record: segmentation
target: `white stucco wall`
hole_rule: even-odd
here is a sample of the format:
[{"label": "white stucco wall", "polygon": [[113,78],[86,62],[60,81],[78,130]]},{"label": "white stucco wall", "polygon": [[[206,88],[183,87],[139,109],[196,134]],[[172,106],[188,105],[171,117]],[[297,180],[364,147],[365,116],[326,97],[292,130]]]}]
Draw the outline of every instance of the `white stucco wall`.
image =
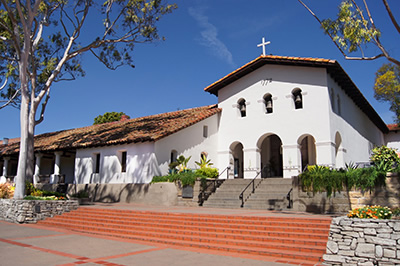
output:
[{"label": "white stucco wall", "polygon": [[[258,154],[261,142],[264,136],[275,134],[281,139],[283,148],[283,165],[287,167],[284,176],[289,176],[297,174],[301,164],[298,147],[299,141],[305,135],[312,135],[317,143],[328,141],[330,137],[328,117],[329,110],[327,106],[328,96],[326,89],[325,69],[288,66],[265,65],[237,81],[227,86],[219,91],[219,107],[223,108],[220,125],[218,150],[220,155],[219,166],[226,165],[229,160],[229,148],[232,143],[239,142],[243,143],[244,157],[244,168],[248,170],[247,178],[251,178],[260,168],[260,158]],[[303,97],[303,109],[295,109],[292,93],[294,88],[301,88]],[[263,96],[267,93],[271,93],[273,101],[273,113],[266,114]],[[245,99],[247,104],[247,117],[240,117],[236,104],[240,98]],[[271,79],[271,82],[265,83],[264,79]]]},{"label": "white stucco wall", "polygon": [[[193,169],[199,168],[194,162],[200,161],[201,152],[205,152],[209,155],[207,157],[216,167],[218,164],[217,148],[218,138],[218,131],[219,115],[216,114],[176,133],[160,140],[155,143],[155,150],[162,175],[168,174],[169,165],[171,157],[171,151],[175,149],[178,158],[181,154],[186,157],[192,156],[188,164],[188,168]],[[203,127],[207,125],[208,131],[207,137],[203,137]]]},{"label": "white stucco wall", "polygon": [[[148,183],[152,180],[153,176],[168,174],[168,165],[170,162],[170,155],[172,150],[176,150],[178,155],[183,155],[186,157],[193,156],[189,162],[188,167],[194,169],[196,168],[195,161],[200,161],[200,155],[203,151],[208,153],[208,158],[215,162],[217,159],[216,152],[218,124],[218,115],[215,115],[198,123],[160,140],[155,143],[151,142],[86,149],[77,150],[75,164],[75,182],[79,184],[96,183]],[[125,174],[121,172],[121,154],[124,150],[127,154],[127,165]],[[94,167],[95,157],[100,152],[100,166],[99,173],[94,173]],[[208,137],[203,137],[203,126],[208,126]]]},{"label": "white stucco wall", "polygon": [[[154,152],[154,143],[147,142],[145,143],[112,146],[78,150],[76,154],[75,165],[75,180],[77,184],[86,183],[149,183],[154,175],[159,175],[160,173],[157,161]],[[123,151],[127,152],[127,164],[125,173],[121,173],[121,154]],[[100,170],[98,174],[94,174],[94,159],[96,153],[100,153]]]},{"label": "white stucco wall", "polygon": [[[225,167],[228,162],[232,163],[231,144],[240,142],[243,146],[244,160],[244,178],[252,178],[261,169],[261,143],[265,136],[276,134],[282,142],[283,176],[288,177],[299,174],[302,169],[300,146],[301,140],[306,136],[311,136],[315,139],[316,163],[320,165],[337,166],[343,166],[345,162],[367,162],[369,158],[369,152],[373,144],[379,145],[383,144],[383,134],[329,76],[324,68],[269,65],[265,65],[218,91],[219,107],[223,109],[220,124],[218,145],[219,163],[220,168]],[[292,92],[296,88],[302,89],[303,109],[295,109]],[[337,109],[333,113],[330,98],[330,88],[334,88],[336,98],[339,94],[341,110],[339,116]],[[271,93],[273,101],[273,113],[266,113],[263,97],[266,93]],[[241,117],[237,105],[240,98],[246,99],[246,117]],[[337,154],[335,144],[337,132],[341,135],[342,145]]]},{"label": "white stucco wall", "polygon": [[[332,108],[332,104],[329,105],[330,111],[330,127],[331,139],[335,145],[335,135],[339,133],[342,141],[338,153],[338,159],[335,163],[336,168],[344,167],[344,164],[349,162],[360,163],[369,162],[370,152],[373,147],[385,144],[384,143],[384,135],[362,110],[356,106],[350,97],[339,86],[329,75],[328,78],[328,86],[330,93],[333,87],[334,100],[333,111]],[[338,107],[338,96],[340,100],[340,107]],[[331,92],[329,97],[332,97]]]},{"label": "white stucco wall", "polygon": [[385,142],[386,146],[390,147],[391,148],[397,149],[398,152],[400,152],[400,132],[398,131],[392,131],[385,135]]}]

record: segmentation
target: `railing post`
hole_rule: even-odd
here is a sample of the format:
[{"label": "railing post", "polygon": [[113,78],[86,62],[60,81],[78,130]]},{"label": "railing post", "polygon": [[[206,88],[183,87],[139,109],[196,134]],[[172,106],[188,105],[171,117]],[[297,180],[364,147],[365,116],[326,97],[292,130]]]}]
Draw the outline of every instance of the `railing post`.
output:
[{"label": "railing post", "polygon": [[244,193],[251,184],[252,184],[253,188],[252,193],[256,192],[255,191],[255,180],[261,172],[258,172],[256,176],[253,179],[245,188],[241,193],[239,196],[239,200],[240,198],[242,202],[241,207],[245,206],[244,205]]}]

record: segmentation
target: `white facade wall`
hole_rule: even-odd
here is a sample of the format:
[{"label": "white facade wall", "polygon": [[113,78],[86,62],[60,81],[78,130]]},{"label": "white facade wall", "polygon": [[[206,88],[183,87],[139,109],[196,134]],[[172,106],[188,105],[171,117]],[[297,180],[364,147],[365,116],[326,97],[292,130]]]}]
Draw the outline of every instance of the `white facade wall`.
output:
[{"label": "white facade wall", "polygon": [[395,131],[392,131],[385,135],[385,145],[391,148],[397,149],[398,153],[400,153],[400,136],[399,132]]},{"label": "white facade wall", "polygon": [[[328,85],[331,105],[328,105],[330,109],[330,130],[332,145],[338,146],[337,152],[335,149],[335,159],[334,163],[336,168],[344,167],[346,163],[364,163],[369,162],[371,149],[375,146],[384,145],[384,135],[362,110],[356,106],[350,97],[339,86],[329,75],[328,77]],[[341,144],[337,143],[337,139],[341,140]],[[340,138],[335,136],[339,134]]]},{"label": "white facade wall", "polygon": [[[219,167],[226,165],[230,160],[229,150],[232,143],[239,142],[243,144],[245,178],[253,178],[256,171],[260,171],[260,145],[264,137],[274,134],[278,136],[282,142],[284,177],[296,175],[301,171],[301,161],[299,147],[299,142],[304,136],[309,135],[313,137],[320,152],[317,152],[317,163],[326,163],[330,161],[331,151],[331,144],[327,145],[330,141],[329,120],[329,110],[327,103],[329,98],[326,88],[326,73],[324,69],[289,66],[265,65],[219,91],[219,107],[223,109],[221,119],[219,134]],[[295,109],[292,92],[296,88],[302,89],[303,109]],[[267,114],[265,108],[263,97],[267,93],[271,93],[273,101],[273,113]],[[241,117],[236,103],[242,98],[247,102],[247,117]],[[328,146],[328,151],[324,151],[325,146]],[[266,84],[265,80],[270,80]],[[325,153],[321,155],[321,151]]]},{"label": "white facade wall", "polygon": [[[149,183],[154,175],[159,175],[160,173],[156,157],[154,153],[154,143],[147,142],[144,143],[121,145],[78,150],[76,154],[75,165],[75,181],[77,184],[98,183]],[[126,172],[121,171],[121,166],[122,152],[126,152],[127,156],[126,163]],[[99,173],[95,173],[95,159],[98,152],[100,155],[100,164]]]},{"label": "white facade wall", "polygon": [[[289,177],[299,174],[302,170],[301,142],[304,137],[310,136],[308,145],[310,153],[316,154],[315,163],[334,167],[343,167],[346,162],[368,162],[371,148],[375,145],[382,145],[384,141],[383,134],[373,123],[354,103],[327,73],[325,68],[320,68],[271,65],[265,65],[218,91],[219,107],[223,109],[221,117],[218,146],[219,161],[219,168],[225,167],[227,163],[233,164],[233,157],[231,147],[236,143],[241,143],[243,147],[243,158],[244,178],[253,178],[261,168],[262,154],[266,154],[261,144],[266,136],[275,135],[279,137],[282,143],[282,151],[283,177]],[[292,91],[297,88],[302,89],[303,109],[295,109]],[[271,93],[273,101],[273,113],[267,113],[263,96],[267,93]],[[246,99],[246,117],[241,117],[237,104],[240,99]],[[334,105],[330,100],[332,87],[334,92]]]},{"label": "white facade wall", "polygon": [[[214,166],[218,166],[217,146],[218,142],[218,131],[219,115],[216,114],[191,126],[160,140],[155,143],[155,150],[160,168],[161,174],[164,175],[168,174],[169,166],[168,166],[171,162],[171,151],[176,151],[178,157],[182,155],[186,157],[192,156],[188,164],[188,168],[193,169],[199,168],[194,162],[200,161],[201,152],[207,152],[207,159],[210,159]],[[204,126],[206,126],[208,131],[207,138],[203,135]],[[227,165],[220,169],[221,172]]]},{"label": "white facade wall", "polygon": [[[207,152],[208,157],[211,161],[216,163],[217,158],[215,150],[217,144],[218,120],[217,114],[194,125],[179,131],[154,143],[150,142],[102,147],[78,150],[76,153],[75,166],[75,181],[77,184],[100,183],[150,183],[153,177],[168,174],[168,166],[171,157],[170,155],[172,150],[176,150],[178,155],[183,155],[186,157],[193,156],[189,162],[188,167],[194,169],[196,168],[195,161],[199,161],[201,152]],[[122,173],[121,169],[122,152],[126,152],[127,156],[126,167],[126,172]],[[95,173],[95,168],[96,154],[100,154],[100,162],[99,173]],[[204,126],[207,126],[208,130],[207,138],[203,136]]]}]

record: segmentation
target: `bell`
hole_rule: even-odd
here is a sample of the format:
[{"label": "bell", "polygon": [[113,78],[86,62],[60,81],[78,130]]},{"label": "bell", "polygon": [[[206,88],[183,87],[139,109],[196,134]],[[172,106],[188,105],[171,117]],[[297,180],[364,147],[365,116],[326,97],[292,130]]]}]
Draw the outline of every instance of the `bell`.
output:
[{"label": "bell", "polygon": [[298,95],[300,94],[296,95],[295,99],[295,103],[297,104],[301,104],[301,100],[302,102],[300,95]]},{"label": "bell", "polygon": [[243,103],[243,105],[241,105],[240,110],[241,112],[245,112],[246,111],[246,107]]},{"label": "bell", "polygon": [[268,102],[267,100],[266,108],[268,109],[272,109],[272,102],[270,99]]}]

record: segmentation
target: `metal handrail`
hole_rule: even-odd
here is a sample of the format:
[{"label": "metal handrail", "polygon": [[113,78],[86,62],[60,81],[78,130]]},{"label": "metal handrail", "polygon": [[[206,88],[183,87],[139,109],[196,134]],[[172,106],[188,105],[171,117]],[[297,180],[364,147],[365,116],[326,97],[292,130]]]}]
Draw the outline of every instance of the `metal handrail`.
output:
[{"label": "metal handrail", "polygon": [[287,209],[288,207],[289,209],[292,208],[292,202],[290,194],[293,190],[293,188],[291,188],[287,194],[286,199],[287,197],[288,203]]},{"label": "metal handrail", "polygon": [[239,198],[242,202],[240,207],[242,208],[244,205],[244,198],[243,196],[245,191],[249,188],[251,184],[253,185],[252,188],[252,193],[256,192],[255,191],[255,182],[256,178],[260,175],[261,171],[259,172],[258,172],[256,176],[253,179],[245,188],[241,193],[239,196]]},{"label": "metal handrail", "polygon": [[[204,189],[200,192],[198,197],[199,199],[199,206],[202,206],[204,202],[205,201],[207,200],[210,195],[209,196],[206,192],[211,186],[212,185],[214,186],[210,194],[214,193],[218,187],[222,184],[224,180],[219,180],[219,178],[226,170],[227,172],[227,179],[229,178],[229,174],[230,166],[228,166],[220,173],[216,179],[212,180],[214,182],[212,182]],[[217,183],[221,183],[217,185]],[[207,197],[205,196],[208,195]]]}]

